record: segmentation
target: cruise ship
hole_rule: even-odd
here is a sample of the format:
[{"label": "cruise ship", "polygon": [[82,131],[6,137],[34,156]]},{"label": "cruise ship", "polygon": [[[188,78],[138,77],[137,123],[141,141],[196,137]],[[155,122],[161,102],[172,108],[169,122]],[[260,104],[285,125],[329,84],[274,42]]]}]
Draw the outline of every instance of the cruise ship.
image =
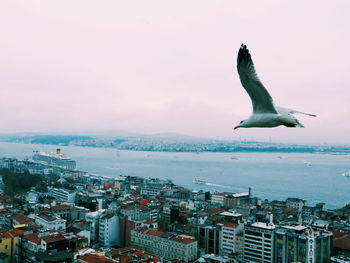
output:
[{"label": "cruise ship", "polygon": [[64,169],[75,170],[76,166],[76,162],[72,159],[66,155],[61,152],[61,149],[55,149],[57,150],[53,153],[44,153],[46,152],[35,151],[35,153],[32,159],[35,162],[40,163],[45,165],[56,166]]}]

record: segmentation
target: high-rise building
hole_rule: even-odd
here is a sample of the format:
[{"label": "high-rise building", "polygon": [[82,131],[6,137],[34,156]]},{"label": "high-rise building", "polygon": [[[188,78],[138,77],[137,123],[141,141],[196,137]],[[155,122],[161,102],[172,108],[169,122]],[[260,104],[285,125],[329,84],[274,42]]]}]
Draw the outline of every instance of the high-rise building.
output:
[{"label": "high-rise building", "polygon": [[271,224],[271,219],[269,224],[259,222],[244,226],[244,258],[245,262],[272,263],[274,254],[274,239],[275,225]]},{"label": "high-rise building", "polygon": [[94,244],[99,242],[99,226],[100,218],[102,218],[105,213],[106,209],[102,209],[94,212],[86,213],[86,221],[90,222],[91,223],[90,236],[91,243]]},{"label": "high-rise building", "polygon": [[326,263],[330,262],[332,243],[332,233],[328,231],[321,231],[313,229],[312,228],[298,225],[300,226],[284,226],[275,231],[275,262],[282,263],[296,262],[319,263]]},{"label": "high-rise building", "polygon": [[103,216],[102,216],[99,221],[99,242],[100,246],[107,247],[115,246],[116,245],[121,246],[121,238],[120,223],[120,219],[118,215],[114,214],[107,214]]},{"label": "high-rise building", "polygon": [[219,248],[220,255],[228,255],[236,253],[236,236],[241,233],[243,232],[243,224],[238,224],[230,222],[223,222],[216,225],[219,226],[219,227],[221,231],[220,236],[220,250]]},{"label": "high-rise building", "polygon": [[201,238],[200,247],[204,248],[204,252],[207,254],[219,254],[220,252],[220,233],[221,231],[219,226],[201,226],[199,230],[199,234]]}]

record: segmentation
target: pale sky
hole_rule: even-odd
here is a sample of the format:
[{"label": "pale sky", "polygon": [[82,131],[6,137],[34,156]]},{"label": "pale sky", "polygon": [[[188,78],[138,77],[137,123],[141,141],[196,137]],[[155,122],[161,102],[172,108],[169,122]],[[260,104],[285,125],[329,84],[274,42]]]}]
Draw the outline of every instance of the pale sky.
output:
[{"label": "pale sky", "polygon": [[[121,1],[115,0],[94,1],[84,0],[38,0],[24,1],[8,0],[0,2],[0,114],[0,133],[13,132],[75,132],[81,130],[122,130],[140,133],[152,133],[173,132],[209,138],[238,140],[236,139],[304,143],[350,144],[350,35],[350,1],[286,1],[178,0],[174,1],[160,0]],[[299,120],[305,125],[305,129],[293,129],[282,127],[271,129],[232,129],[242,120],[248,118],[251,112],[250,99],[240,83],[236,68],[236,58],[240,43],[245,43],[251,52],[259,77],[278,105],[316,114],[317,118],[298,115]]]}]

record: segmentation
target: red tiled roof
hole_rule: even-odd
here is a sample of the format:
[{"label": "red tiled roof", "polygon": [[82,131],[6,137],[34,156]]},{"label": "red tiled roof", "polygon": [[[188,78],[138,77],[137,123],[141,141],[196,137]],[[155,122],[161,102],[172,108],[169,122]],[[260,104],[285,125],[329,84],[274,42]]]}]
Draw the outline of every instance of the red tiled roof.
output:
[{"label": "red tiled roof", "polygon": [[11,237],[9,233],[10,232],[1,232],[0,234],[0,238],[10,238]]},{"label": "red tiled roof", "polygon": [[221,208],[213,208],[211,209],[205,210],[202,212],[209,214],[216,214],[221,213],[225,211],[225,209]]},{"label": "red tiled roof", "polygon": [[178,236],[174,236],[176,237],[172,237],[171,240],[182,243],[187,244],[189,244],[196,241],[195,239],[192,239],[184,237]]},{"label": "red tiled roof", "polygon": [[286,213],[291,212],[292,213],[297,212],[297,209],[295,208],[287,208],[283,211]]},{"label": "red tiled roof", "polygon": [[119,258],[121,262],[121,263],[125,262],[126,263],[131,262],[133,258],[135,255],[143,262],[152,262],[156,263],[160,262],[160,258],[157,256],[152,255],[141,250],[139,247],[135,246],[130,246],[128,247],[120,248],[113,250],[110,251],[111,254],[113,258]]},{"label": "red tiled roof", "polygon": [[339,248],[347,250],[350,250],[350,234],[348,233],[337,233],[339,234],[335,234],[333,240],[333,247],[335,248]]},{"label": "red tiled roof", "polygon": [[30,234],[24,235],[23,238],[31,242],[38,244],[41,242],[41,238],[38,237],[38,233],[32,233]]},{"label": "red tiled roof", "polygon": [[118,261],[110,259],[105,256],[95,255],[91,254],[87,254],[79,258],[85,262],[90,263],[113,263]]},{"label": "red tiled roof", "polygon": [[44,213],[40,214],[37,215],[37,216],[49,222],[51,222],[57,220],[57,218],[52,215]]},{"label": "red tiled roof", "polygon": [[225,192],[221,193],[215,193],[211,195],[214,196],[214,195],[217,196],[225,196],[228,194]]},{"label": "red tiled roof", "polygon": [[20,224],[28,223],[29,222],[33,222],[33,219],[23,215],[19,214],[14,214],[16,215],[12,215],[8,218],[12,219],[16,221]]},{"label": "red tiled roof", "polygon": [[65,204],[61,204],[61,205],[52,206],[51,209],[51,210],[55,211],[64,210],[68,210],[72,209],[72,206],[70,205]]},{"label": "red tiled roof", "polygon": [[38,233],[29,233],[31,234],[27,234],[23,236],[23,238],[29,240],[35,238],[39,237],[38,236]]},{"label": "red tiled roof", "polygon": [[26,232],[24,231],[19,229],[15,229],[11,231],[11,234],[14,236],[19,236],[24,234]]},{"label": "red tiled roof", "polygon": [[146,233],[149,235],[155,236],[159,237],[163,235],[164,233],[160,231],[154,230],[150,230]]},{"label": "red tiled roof", "polygon": [[29,240],[29,241],[38,245],[41,243],[41,238],[36,238]]},{"label": "red tiled roof", "polygon": [[61,235],[54,235],[52,236],[48,236],[42,237],[42,241],[43,240],[47,243],[51,243],[59,241],[65,240],[65,237]]},{"label": "red tiled roof", "polygon": [[137,246],[128,246],[130,247],[125,247],[111,250],[109,251],[111,254],[113,256],[117,254],[120,254],[125,253],[131,250],[137,250],[141,249]]},{"label": "red tiled roof", "polygon": [[231,222],[220,222],[220,224],[225,225],[223,226],[231,228],[235,228],[239,225],[238,224]]},{"label": "red tiled roof", "polygon": [[143,232],[149,229],[148,228],[148,227],[144,226],[145,227],[142,227],[134,230],[139,232]]},{"label": "red tiled roof", "polygon": [[209,217],[208,220],[213,222],[217,221],[216,222],[221,220],[222,219],[218,216],[214,215],[214,216]]}]

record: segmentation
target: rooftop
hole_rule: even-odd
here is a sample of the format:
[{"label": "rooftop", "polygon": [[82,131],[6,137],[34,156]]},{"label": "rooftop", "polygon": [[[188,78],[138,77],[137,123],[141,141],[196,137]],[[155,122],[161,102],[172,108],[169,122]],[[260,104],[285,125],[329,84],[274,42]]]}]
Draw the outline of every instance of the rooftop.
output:
[{"label": "rooftop", "polygon": [[73,207],[70,205],[66,204],[62,204],[60,205],[52,206],[51,209],[53,211],[68,210],[69,210]]},{"label": "rooftop", "polygon": [[232,196],[236,198],[249,196],[249,192],[242,192],[244,193],[233,194]]},{"label": "rooftop", "polygon": [[48,222],[51,222],[57,220],[58,218],[53,215],[45,213],[40,213],[42,214],[38,214],[37,217],[39,217]]},{"label": "rooftop", "polygon": [[170,238],[171,240],[182,243],[187,244],[189,244],[195,242],[197,241],[194,239],[189,238],[182,235],[180,235]]},{"label": "rooftop", "polygon": [[33,219],[28,217],[21,214],[16,214],[12,215],[8,218],[14,220],[18,222],[20,224],[28,223],[33,221]]},{"label": "rooftop", "polygon": [[238,224],[231,222],[222,222],[218,223],[221,224],[225,227],[231,228],[235,228],[239,225]]},{"label": "rooftop", "polygon": [[256,222],[255,224],[254,222],[251,226],[259,228],[267,229],[272,230],[276,228],[276,226],[274,225],[267,225],[266,223],[260,222]]},{"label": "rooftop", "polygon": [[230,212],[229,211],[225,211],[219,214],[222,216],[225,216],[238,217],[242,216],[242,214]]},{"label": "rooftop", "polygon": [[150,230],[146,233],[149,235],[160,237],[165,233],[160,231],[154,230]]},{"label": "rooftop", "polygon": [[282,228],[290,229],[293,230],[298,231],[302,231],[306,229],[307,227],[300,225],[296,226],[282,226]]}]

